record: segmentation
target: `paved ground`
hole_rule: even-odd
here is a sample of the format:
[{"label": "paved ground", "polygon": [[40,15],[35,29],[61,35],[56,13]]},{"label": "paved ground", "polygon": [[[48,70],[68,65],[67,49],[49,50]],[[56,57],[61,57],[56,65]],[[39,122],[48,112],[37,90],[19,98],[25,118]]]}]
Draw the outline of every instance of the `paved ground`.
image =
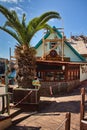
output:
[{"label": "paved ground", "polygon": [[[41,101],[39,107],[39,111],[37,112],[32,113],[30,112],[22,112],[19,110],[18,112],[17,109],[11,109],[11,113],[14,113],[12,112],[17,111],[16,115],[15,117],[15,113],[12,120],[13,120],[13,126],[12,126],[6,130],[65,130],[64,129],[64,123],[63,124],[61,128],[59,129],[58,128],[62,122],[64,122],[65,118],[66,113],[69,112],[71,113],[71,129],[69,130],[79,130],[80,116],[80,91],[82,87],[85,87],[87,90],[87,81],[85,81],[76,89],[71,93],[65,95],[53,97],[41,97]],[[86,99],[87,101],[87,97],[86,95]],[[18,115],[17,117],[17,113],[19,113]]]}]

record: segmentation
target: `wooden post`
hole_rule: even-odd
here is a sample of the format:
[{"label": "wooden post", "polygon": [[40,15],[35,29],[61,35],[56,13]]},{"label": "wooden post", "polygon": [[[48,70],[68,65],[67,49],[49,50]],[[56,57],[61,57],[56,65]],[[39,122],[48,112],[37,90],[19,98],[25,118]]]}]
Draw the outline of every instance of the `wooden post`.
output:
[{"label": "wooden post", "polygon": [[84,118],[85,111],[84,113],[85,109],[85,88],[82,88],[81,91],[81,96],[80,109],[80,130],[82,130],[81,120],[85,119]]},{"label": "wooden post", "polygon": [[10,59],[9,59],[11,63],[11,48],[9,48],[9,53]]},{"label": "wooden post", "polygon": [[9,98],[9,94],[6,94],[6,100],[7,112],[9,116],[10,114],[10,105],[9,107],[10,103]]},{"label": "wooden post", "polygon": [[2,96],[2,114],[4,114],[5,108],[5,99],[3,94]]},{"label": "wooden post", "polygon": [[42,40],[43,42],[43,58],[45,58],[45,45],[44,36]]},{"label": "wooden post", "polygon": [[9,94],[8,93],[6,94],[2,94],[1,93],[0,98],[2,98],[2,110],[0,112],[2,114],[6,113],[5,112],[9,113],[7,114],[10,115],[10,111],[9,102]]},{"label": "wooden post", "polygon": [[64,42],[63,38],[64,36],[64,32],[62,32],[62,61],[64,61]]},{"label": "wooden post", "polygon": [[5,92],[8,93],[8,73],[7,75],[8,71],[8,60],[5,60]]},{"label": "wooden post", "polygon": [[62,61],[64,61],[64,22],[62,18]]},{"label": "wooden post", "polygon": [[67,119],[65,123],[65,130],[70,130],[70,125],[71,117],[71,113],[69,112],[67,113],[66,114],[66,119]]}]

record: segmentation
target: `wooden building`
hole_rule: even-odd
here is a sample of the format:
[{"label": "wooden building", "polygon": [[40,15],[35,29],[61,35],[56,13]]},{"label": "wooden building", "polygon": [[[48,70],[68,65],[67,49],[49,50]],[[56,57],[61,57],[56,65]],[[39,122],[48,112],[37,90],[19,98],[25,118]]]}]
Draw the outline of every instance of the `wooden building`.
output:
[{"label": "wooden building", "polygon": [[87,79],[87,64],[84,57],[83,57],[71,46],[69,42],[67,42],[65,35],[64,37],[64,32],[59,32],[57,28],[53,27],[54,28],[54,32],[50,33],[51,32],[47,32],[43,38],[36,44],[35,48],[37,52],[36,56],[37,58],[37,67],[36,69],[37,75],[39,78],[41,82],[41,95],[43,95],[58,94],[62,92],[67,92],[71,91],[71,90],[79,85],[81,81]]}]

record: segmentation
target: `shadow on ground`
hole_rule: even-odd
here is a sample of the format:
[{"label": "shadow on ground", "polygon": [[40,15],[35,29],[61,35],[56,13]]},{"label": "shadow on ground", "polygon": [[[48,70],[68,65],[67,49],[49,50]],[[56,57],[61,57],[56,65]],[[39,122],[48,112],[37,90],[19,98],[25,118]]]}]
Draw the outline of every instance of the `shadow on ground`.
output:
[{"label": "shadow on ground", "polygon": [[5,130],[40,130],[41,127],[35,127],[31,126],[33,127],[29,126],[15,126],[22,121],[26,120],[29,116],[30,118],[30,115],[29,115],[22,117],[13,121],[12,120],[12,125]]},{"label": "shadow on ground", "polygon": [[60,113],[64,112],[63,113],[65,112],[78,113],[80,112],[80,101],[73,101],[63,102],[49,101],[44,101],[40,103],[39,107],[39,111],[41,114],[41,112],[45,113],[56,112],[62,112]]},{"label": "shadow on ground", "polygon": [[42,127],[38,127],[26,126],[12,126],[7,129],[5,130],[40,130],[41,128]]}]

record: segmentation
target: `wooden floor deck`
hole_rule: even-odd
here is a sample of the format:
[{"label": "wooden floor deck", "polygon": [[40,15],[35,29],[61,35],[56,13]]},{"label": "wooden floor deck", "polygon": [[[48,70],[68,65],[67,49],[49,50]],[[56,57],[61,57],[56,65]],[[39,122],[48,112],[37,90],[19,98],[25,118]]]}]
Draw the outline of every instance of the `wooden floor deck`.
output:
[{"label": "wooden floor deck", "polygon": [[[12,116],[13,125],[6,130],[9,130],[27,130],[58,130],[58,128],[63,121],[64,121],[66,113],[69,112],[71,113],[71,129],[69,130],[79,130],[80,128],[80,98],[81,100],[80,91],[82,87],[85,87],[86,89],[87,92],[87,81],[86,81],[80,85],[79,88],[76,89],[71,93],[62,96],[50,97],[41,97],[39,107],[39,111],[29,112],[21,112],[21,110],[14,108],[10,109],[10,114],[11,112]],[[64,122],[61,126],[60,130],[64,130]],[[87,97],[86,95],[86,99],[87,101]]]}]

